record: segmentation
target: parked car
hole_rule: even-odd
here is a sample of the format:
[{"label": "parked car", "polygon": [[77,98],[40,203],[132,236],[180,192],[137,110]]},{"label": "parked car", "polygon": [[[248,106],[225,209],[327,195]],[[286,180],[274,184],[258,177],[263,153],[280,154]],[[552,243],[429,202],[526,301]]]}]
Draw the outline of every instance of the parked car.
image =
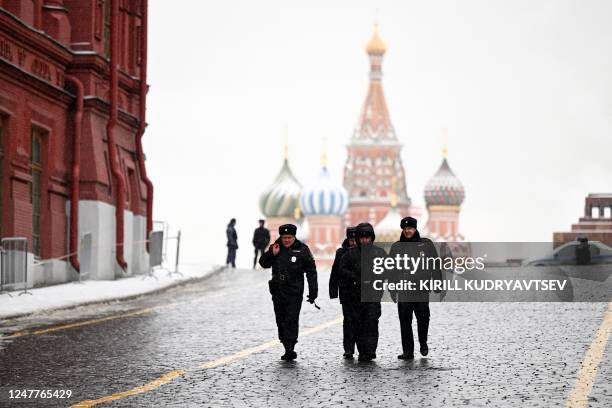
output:
[{"label": "parked car", "polygon": [[[576,265],[576,246],[581,243],[577,241],[573,241],[562,245],[543,257],[534,257],[524,260],[522,264],[524,266],[543,266],[566,265]],[[589,241],[588,243],[591,256],[591,264],[612,264],[612,248],[604,243],[597,241]]]}]

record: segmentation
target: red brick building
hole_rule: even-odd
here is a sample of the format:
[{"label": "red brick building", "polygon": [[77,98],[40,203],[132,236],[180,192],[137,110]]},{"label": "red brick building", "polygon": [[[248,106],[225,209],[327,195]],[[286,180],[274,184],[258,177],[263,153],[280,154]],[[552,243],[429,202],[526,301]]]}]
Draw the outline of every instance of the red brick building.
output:
[{"label": "red brick building", "polygon": [[[27,237],[32,256],[47,261],[33,268],[31,284],[48,284],[76,279],[78,270],[85,269],[93,279],[111,279],[122,273],[141,273],[149,267],[145,240],[152,227],[152,185],[147,178],[141,142],[145,127],[147,39],[147,0],[0,0],[0,168],[1,178],[0,199],[1,207],[0,230],[3,237]],[[84,234],[91,234],[92,256],[87,265],[80,265],[76,251]],[[51,261],[70,253],[74,255]]]},{"label": "red brick building", "polygon": [[579,237],[587,237],[589,241],[599,241],[607,245],[612,246],[612,193],[603,193],[595,194],[588,195],[585,199],[584,216],[580,218],[578,223],[571,225],[571,231],[553,233],[553,246],[557,247],[567,242],[575,241]]},{"label": "red brick building", "polygon": [[[400,155],[402,146],[397,137],[391,121],[382,86],[382,61],[387,48],[376,30],[366,49],[370,62],[370,83],[358,124],[347,147],[347,157],[344,169],[344,179],[343,184],[349,195],[349,202],[346,224],[355,225],[361,222],[376,224],[382,220],[391,208],[390,200],[392,192],[395,196],[397,210],[402,216],[415,215],[407,192],[404,167]],[[391,192],[393,179],[396,183]]]}]

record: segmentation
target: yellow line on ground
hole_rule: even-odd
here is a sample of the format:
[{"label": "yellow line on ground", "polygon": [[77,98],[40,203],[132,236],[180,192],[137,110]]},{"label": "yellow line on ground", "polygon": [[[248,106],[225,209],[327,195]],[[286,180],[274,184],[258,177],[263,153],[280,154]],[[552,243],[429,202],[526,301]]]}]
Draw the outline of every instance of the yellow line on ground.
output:
[{"label": "yellow line on ground", "polygon": [[157,388],[171,381],[176,378],[185,374],[185,371],[181,370],[175,370],[164,375],[142,386],[138,387],[95,400],[84,401],[71,406],[74,408],[82,408],[91,407],[103,403],[125,398],[129,396],[149,391]]},{"label": "yellow line on ground", "polygon": [[150,308],[142,309],[136,311],[117,315],[113,315],[100,318],[77,322],[63,325],[53,326],[48,328],[31,331],[19,331],[6,336],[0,337],[0,340],[16,338],[31,335],[39,335],[62,330],[78,327],[95,324],[111,320],[145,314],[162,307],[154,307]]},{"label": "yellow line on ground", "polygon": [[[218,359],[210,361],[189,369],[181,369],[172,371],[142,386],[93,400],[88,400],[72,405],[72,408],[87,408],[108,402],[113,401],[137,394],[147,392],[160,387],[181,376],[189,372],[205,369],[211,369],[223,365],[228,364],[234,361],[276,346],[281,343],[277,340],[272,340],[253,347],[247,348],[230,355],[222,357]],[[300,332],[300,336],[307,336],[319,332],[342,322],[344,318],[340,317]]]},{"label": "yellow line on ground", "polygon": [[608,309],[585,357],[578,372],[576,383],[570,393],[566,403],[566,408],[582,408],[587,406],[600,363],[601,363],[612,328],[612,302],[608,304]]}]

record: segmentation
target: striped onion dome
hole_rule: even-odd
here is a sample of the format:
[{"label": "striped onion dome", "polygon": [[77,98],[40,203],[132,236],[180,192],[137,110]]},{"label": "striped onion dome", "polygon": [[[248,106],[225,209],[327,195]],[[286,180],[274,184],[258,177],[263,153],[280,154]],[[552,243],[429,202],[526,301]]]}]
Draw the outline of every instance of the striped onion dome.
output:
[{"label": "striped onion dome", "polygon": [[260,196],[260,211],[267,217],[288,217],[293,218],[295,213],[296,207],[298,207],[299,197],[302,187],[293,174],[289,166],[288,159],[285,158],[282,168],[272,185]]},{"label": "striped onion dome", "polygon": [[424,195],[425,201],[428,207],[432,205],[442,205],[457,206],[461,205],[465,197],[465,193],[464,188],[461,182],[451,170],[446,158],[445,156],[439,169],[426,185]]},{"label": "striped onion dome", "polygon": [[395,242],[399,239],[401,232],[401,221],[403,217],[400,214],[396,206],[392,206],[387,213],[383,219],[378,223],[375,226],[376,241],[381,242]]},{"label": "striped onion dome", "polygon": [[348,205],[348,194],[342,185],[331,177],[326,166],[323,166],[318,179],[311,185],[303,189],[301,194],[300,201],[301,209],[305,215],[341,215],[345,213]]}]

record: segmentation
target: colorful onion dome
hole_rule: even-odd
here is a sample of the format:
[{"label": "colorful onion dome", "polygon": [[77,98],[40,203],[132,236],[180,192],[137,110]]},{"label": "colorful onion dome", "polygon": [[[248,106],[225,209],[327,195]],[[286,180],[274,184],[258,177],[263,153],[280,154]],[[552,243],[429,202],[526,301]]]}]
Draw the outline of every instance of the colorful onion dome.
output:
[{"label": "colorful onion dome", "polygon": [[441,166],[434,176],[430,179],[425,188],[424,195],[425,201],[428,207],[434,205],[440,205],[457,206],[461,205],[465,197],[465,193],[464,188],[461,182],[451,170],[446,157],[444,157]]},{"label": "colorful onion dome", "polygon": [[299,198],[302,187],[291,171],[286,157],[280,172],[270,187],[264,191],[260,197],[260,211],[267,217],[285,217],[294,218],[295,210],[299,203]]},{"label": "colorful onion dome", "polygon": [[324,165],[318,178],[313,184],[308,186],[302,190],[300,200],[301,209],[306,216],[311,215],[341,215],[345,213],[348,205],[348,194],[341,184],[332,179],[326,166]]},{"label": "colorful onion dome", "polygon": [[386,51],[386,47],[384,43],[380,37],[378,32],[378,28],[376,25],[374,33],[371,39],[368,43],[366,49],[367,53],[371,55],[384,55]]}]

